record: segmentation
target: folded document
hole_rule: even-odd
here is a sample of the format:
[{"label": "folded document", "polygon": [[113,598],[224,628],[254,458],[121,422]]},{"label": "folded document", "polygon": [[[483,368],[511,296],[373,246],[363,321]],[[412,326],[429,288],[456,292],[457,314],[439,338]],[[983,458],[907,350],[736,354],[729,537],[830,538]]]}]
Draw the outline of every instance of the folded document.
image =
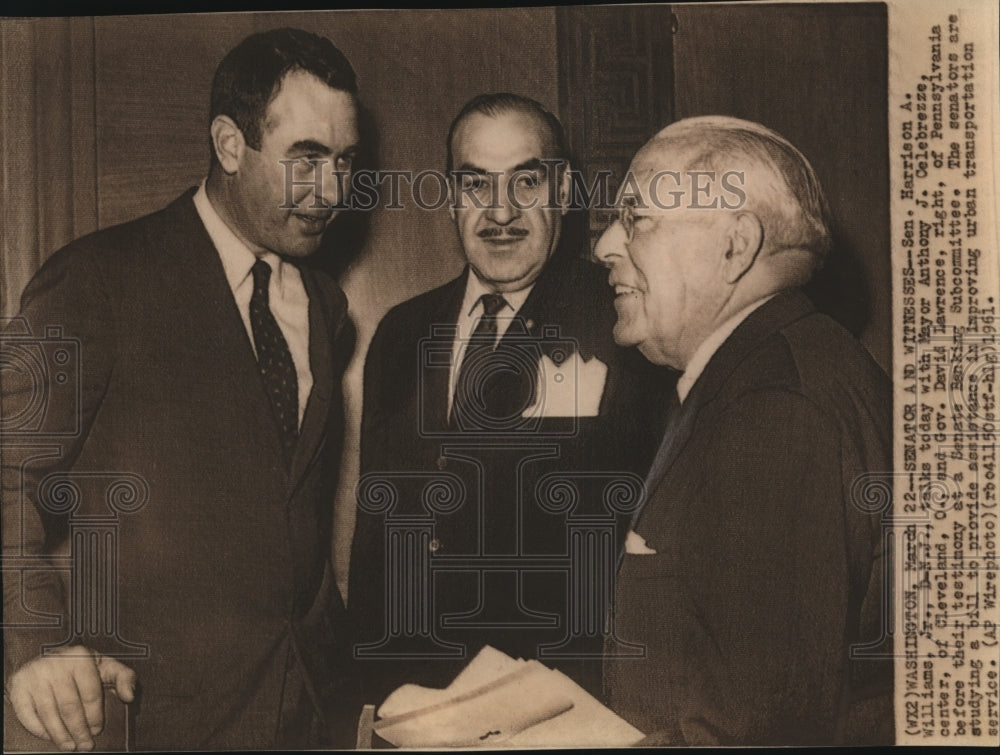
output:
[{"label": "folded document", "polygon": [[446,689],[432,689],[410,684],[402,686],[390,695],[378,710],[379,720],[374,723],[374,732],[397,747],[576,747],[625,746],[637,743],[645,735],[604,706],[568,677],[535,661],[515,660],[487,645]]}]

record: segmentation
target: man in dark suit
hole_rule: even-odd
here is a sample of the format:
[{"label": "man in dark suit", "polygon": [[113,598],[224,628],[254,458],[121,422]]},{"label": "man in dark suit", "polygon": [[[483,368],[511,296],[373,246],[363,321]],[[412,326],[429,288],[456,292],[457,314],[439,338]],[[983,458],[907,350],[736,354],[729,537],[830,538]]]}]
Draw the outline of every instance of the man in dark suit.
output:
[{"label": "man in dark suit", "polygon": [[892,743],[892,652],[877,652],[887,614],[880,513],[864,507],[866,479],[891,470],[891,393],[888,378],[847,331],[815,309],[799,290],[821,263],[830,246],[828,214],[820,186],[806,159],[785,139],[760,125],[721,116],[682,120],[663,130],[639,151],[630,166],[636,190],[619,198],[620,214],[598,243],[596,254],[610,268],[618,315],[614,333],[617,343],[637,346],[650,361],[682,370],[664,438],[647,479],[647,497],[632,520],[617,581],[616,612],[618,634],[647,648],[644,659],[606,659],[605,680],[613,709],[650,736],[649,743],[677,745],[739,745]]},{"label": "man in dark suit", "polygon": [[[358,143],[355,74],[343,54],[326,39],[285,28],[250,36],[230,52],[217,68],[211,94],[211,167],[206,181],[157,213],[83,238],[54,253],[24,291],[19,327],[40,339],[53,326],[80,356],[71,389],[32,383],[29,370],[4,372],[4,417],[19,416],[39,388],[47,395],[43,427],[5,425],[3,512],[4,554],[21,559],[4,574],[5,647],[11,705],[26,728],[65,750],[89,750],[102,724],[102,682],[114,684],[120,698],[131,701],[139,683],[136,746],[155,750],[296,747],[331,743],[327,720],[342,680],[337,644],[343,640],[340,599],[331,577],[332,506],[342,435],[341,379],[347,314],[345,296],[332,279],[298,263],[314,251],[347,191],[343,183]],[[44,559],[71,537],[73,600],[64,600],[59,578]],[[73,536],[103,523],[100,545]]]},{"label": "man in dark suit", "polygon": [[614,313],[604,271],[559,242],[571,191],[565,137],[557,119],[534,100],[508,93],[474,97],[454,119],[447,141],[453,217],[468,265],[459,278],[393,308],[380,323],[368,352],[365,368],[358,517],[351,558],[348,604],[358,635],[354,650],[368,703],[377,703],[403,682],[443,687],[486,643],[515,657],[534,658],[563,670],[594,692],[599,688],[599,659],[616,548],[616,516],[634,502],[658,437],[655,406],[645,403],[664,390],[639,354],[616,347],[610,336]]}]

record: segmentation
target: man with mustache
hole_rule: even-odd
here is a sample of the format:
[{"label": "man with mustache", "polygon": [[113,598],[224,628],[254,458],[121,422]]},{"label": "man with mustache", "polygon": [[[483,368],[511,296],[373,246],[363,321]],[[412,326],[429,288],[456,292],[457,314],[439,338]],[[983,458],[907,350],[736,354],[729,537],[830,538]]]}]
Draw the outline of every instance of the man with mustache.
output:
[{"label": "man with mustache", "polygon": [[[610,335],[614,314],[604,272],[568,245],[560,246],[563,220],[570,207],[571,177],[565,138],[558,120],[533,99],[502,93],[478,96],[465,105],[453,122],[447,140],[453,221],[468,265],[457,279],[393,308],[381,322],[368,352],[365,370],[358,518],[351,559],[348,605],[358,631],[355,653],[367,703],[378,703],[396,686],[409,682],[442,687],[485,645],[560,668],[593,692],[598,692],[602,635],[607,628],[607,597],[616,549],[615,518],[636,497],[657,436],[655,398],[665,393],[653,380],[670,378],[648,368],[637,353],[615,347]],[[588,521],[597,528],[601,550],[588,577],[569,569],[575,538]]]},{"label": "man with mustache", "polygon": [[619,633],[647,647],[644,659],[606,659],[605,680],[613,710],[650,736],[645,744],[694,745],[891,744],[893,740],[892,645],[882,642],[889,618],[880,512],[871,507],[866,483],[883,484],[891,469],[891,392],[888,378],[860,344],[838,324],[818,312],[800,290],[831,251],[829,214],[820,184],[805,158],[786,139],[758,124],[719,116],[682,120],[662,130],[636,154],[630,169],[636,189],[619,197],[620,215],[600,239],[595,253],[608,267],[616,295],[615,340],[637,348],[652,362],[682,370],[666,432],[647,479],[647,498],[632,519],[618,576],[615,606]]},{"label": "man with mustache", "polygon": [[[53,254],[24,291],[20,323],[41,339],[50,327],[78,348],[79,364],[52,363],[52,384],[34,384],[28,371],[4,370],[3,417],[16,419],[41,389],[46,397],[44,427],[24,439],[6,422],[3,455],[3,554],[27,559],[25,572],[4,571],[5,676],[14,712],[28,730],[63,750],[90,750],[103,724],[103,683],[114,683],[119,698],[138,702],[134,745],[144,750],[299,748],[333,744],[329,719],[342,699],[337,642],[344,642],[341,600],[331,577],[331,526],[342,433],[341,377],[346,358],[347,299],[332,278],[300,265],[316,248],[342,200],[358,140],[355,73],[346,58],[329,40],[294,28],[254,33],[229,52],[217,68],[210,93],[211,162],[206,180],[161,211],[81,239]],[[73,542],[75,593],[67,606],[58,573],[44,566],[75,526],[96,521],[115,525],[114,545]],[[59,375],[75,380],[66,391],[57,384]]]}]

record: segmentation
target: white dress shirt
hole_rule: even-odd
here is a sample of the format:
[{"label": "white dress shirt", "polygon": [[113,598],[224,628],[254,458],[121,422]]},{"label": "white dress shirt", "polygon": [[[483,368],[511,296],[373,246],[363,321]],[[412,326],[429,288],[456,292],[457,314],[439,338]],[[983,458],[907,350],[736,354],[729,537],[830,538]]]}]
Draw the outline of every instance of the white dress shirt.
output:
[{"label": "white dress shirt", "polygon": [[[478,278],[474,271],[470,268],[465,292],[458,319],[456,336],[453,346],[449,378],[448,411],[450,417],[456,387],[458,368],[465,353],[468,341],[483,314],[483,306],[480,298],[485,294],[497,293]],[[533,288],[534,284],[516,292],[503,293],[506,305],[497,316],[497,343],[502,339],[520,308],[524,303]]]},{"label": "white dress shirt", "polygon": [[776,294],[772,294],[751,304],[738,312],[711,333],[698,347],[690,360],[684,372],[678,380],[676,388],[681,405],[713,356],[739,325],[754,311],[772,298]]},{"label": "white dress shirt", "polygon": [[208,197],[204,180],[194,195],[195,207],[221,259],[225,274],[255,353],[249,308],[254,286],[251,270],[257,259],[263,259],[272,269],[268,292],[270,309],[288,345],[296,371],[298,387],[298,419],[300,427],[313,382],[309,360],[309,301],[299,270],[272,252],[264,250],[253,251],[235,235],[215,209]]}]

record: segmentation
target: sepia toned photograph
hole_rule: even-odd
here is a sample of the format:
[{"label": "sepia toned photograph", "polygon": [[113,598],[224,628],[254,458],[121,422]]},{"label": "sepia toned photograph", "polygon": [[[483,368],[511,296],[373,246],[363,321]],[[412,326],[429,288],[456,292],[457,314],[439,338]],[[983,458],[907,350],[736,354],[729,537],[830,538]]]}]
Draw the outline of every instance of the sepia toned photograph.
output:
[{"label": "sepia toned photograph", "polygon": [[3,548],[4,752],[796,746],[1000,743],[995,461],[997,266],[998,12],[989,2],[782,2],[0,16],[0,469]]}]

